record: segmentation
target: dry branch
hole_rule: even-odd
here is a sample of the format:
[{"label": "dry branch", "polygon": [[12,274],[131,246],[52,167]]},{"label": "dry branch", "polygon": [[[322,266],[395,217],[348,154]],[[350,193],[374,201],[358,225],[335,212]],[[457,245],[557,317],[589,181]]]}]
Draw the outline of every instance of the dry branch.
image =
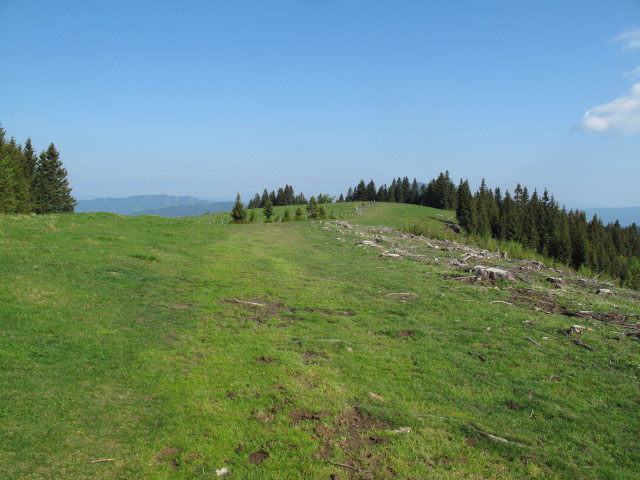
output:
[{"label": "dry branch", "polygon": [[595,349],[589,346],[578,340],[571,337],[568,333],[561,329],[561,333],[565,335],[571,342],[578,346],[582,347],[591,351],[595,351]]},{"label": "dry branch", "polygon": [[89,461],[88,462],[89,464],[105,462],[111,462],[115,461],[115,459],[109,458],[100,458],[102,459],[97,459]]},{"label": "dry branch", "polygon": [[526,339],[535,345],[541,348],[542,348],[542,345],[534,340],[530,337],[526,337]]},{"label": "dry branch", "polygon": [[263,307],[266,305],[264,304],[254,302],[239,300],[233,297],[230,297],[230,298],[233,303],[240,304],[245,304]]}]

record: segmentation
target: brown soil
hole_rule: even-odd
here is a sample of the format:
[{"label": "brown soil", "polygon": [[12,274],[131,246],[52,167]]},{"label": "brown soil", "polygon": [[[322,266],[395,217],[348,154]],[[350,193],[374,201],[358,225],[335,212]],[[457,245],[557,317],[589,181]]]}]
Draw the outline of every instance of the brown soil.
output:
[{"label": "brown soil", "polygon": [[508,300],[515,304],[532,306],[546,313],[558,313],[566,316],[573,317],[585,318],[606,323],[617,325],[631,331],[640,333],[640,322],[638,322],[638,316],[633,314],[625,314],[615,311],[600,313],[585,311],[574,311],[565,306],[560,304],[554,296],[548,293],[538,292],[528,289],[521,288],[512,290]]},{"label": "brown soil", "polygon": [[259,465],[269,458],[269,453],[265,451],[265,450],[261,448],[261,449],[257,451],[250,454],[249,457],[249,462],[254,465]]},{"label": "brown soil", "polygon": [[160,462],[166,461],[174,468],[178,468],[179,466],[177,460],[177,456],[181,453],[182,449],[177,447],[171,447],[167,446],[167,447],[160,451],[157,455],[157,461]]},{"label": "brown soil", "polygon": [[478,439],[475,437],[465,437],[465,439],[464,440],[466,445],[470,446],[474,446],[478,443]]},{"label": "brown soil", "polygon": [[315,460],[329,460],[332,458],[333,454],[332,450],[329,448],[325,446],[319,446],[312,456]]},{"label": "brown soil", "polygon": [[395,333],[397,338],[409,337],[413,337],[416,333],[416,331],[414,330],[402,330]]},{"label": "brown soil", "polygon": [[309,363],[311,361],[315,359],[321,358],[325,359],[329,357],[325,354],[316,352],[314,351],[308,350],[301,353],[305,360],[305,363]]},{"label": "brown soil", "polygon": [[255,419],[262,424],[265,424],[273,420],[274,420],[274,416],[270,413],[264,411],[260,411],[252,414],[253,418]]},{"label": "brown soil", "polygon": [[293,420],[294,423],[297,423],[301,421],[310,420],[318,420],[321,418],[320,414],[312,412],[303,408],[292,408],[287,414],[288,417]]},{"label": "brown soil", "polygon": [[259,362],[264,363],[273,363],[277,362],[277,360],[271,357],[268,357],[262,356],[255,359]]}]

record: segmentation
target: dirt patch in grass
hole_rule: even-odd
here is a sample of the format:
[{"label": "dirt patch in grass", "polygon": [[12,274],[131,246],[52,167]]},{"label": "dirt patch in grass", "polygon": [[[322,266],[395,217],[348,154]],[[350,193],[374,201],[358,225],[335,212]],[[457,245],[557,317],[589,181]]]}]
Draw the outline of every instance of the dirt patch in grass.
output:
[{"label": "dirt patch in grass", "polygon": [[576,317],[589,319],[619,326],[628,330],[633,334],[636,333],[640,334],[640,327],[639,316],[632,314],[624,314],[614,310],[600,313],[589,311],[579,311],[573,310],[559,303],[556,297],[552,294],[521,288],[510,291],[509,301],[517,305],[526,306],[532,306],[533,308],[548,314],[556,313],[570,317]]},{"label": "dirt patch in grass", "polygon": [[267,364],[268,363],[273,363],[277,362],[277,360],[271,357],[270,357],[261,356],[256,359],[258,362]]},{"label": "dirt patch in grass", "polygon": [[568,315],[568,308],[560,304],[555,296],[545,292],[540,292],[529,289],[521,288],[510,290],[508,301],[517,305],[524,306],[530,306],[547,314],[556,313]]},{"label": "dirt patch in grass", "polygon": [[294,421],[292,423],[297,423],[303,421],[314,420],[318,420],[322,418],[322,414],[313,412],[303,408],[293,408],[287,413],[287,417]]},{"label": "dirt patch in grass", "polygon": [[475,437],[471,436],[469,437],[465,437],[465,439],[464,440],[466,445],[470,446],[474,446],[478,443],[478,439]]},{"label": "dirt patch in grass", "polygon": [[250,454],[249,457],[249,462],[254,465],[259,465],[269,458],[269,453],[262,448],[257,451]]},{"label": "dirt patch in grass", "polygon": [[334,449],[341,451],[346,455],[346,459],[334,464],[342,467],[344,475],[349,478],[367,479],[374,478],[383,463],[385,451],[376,451],[376,447],[388,443],[388,439],[375,435],[375,430],[389,429],[389,425],[385,422],[377,419],[354,407],[337,417],[330,423],[320,423],[315,428],[315,434],[321,443],[314,454],[314,458],[327,461],[332,458]]},{"label": "dirt patch in grass", "polygon": [[222,300],[225,303],[237,305],[239,307],[248,311],[257,312],[263,315],[267,315],[272,316],[277,314],[285,305],[281,302],[267,302],[260,299],[240,299],[233,297],[228,297]]},{"label": "dirt patch in grass", "polygon": [[411,338],[415,336],[416,335],[416,331],[414,330],[401,330],[396,332],[396,337],[399,338],[404,338],[408,337]]},{"label": "dirt patch in grass", "polygon": [[156,458],[158,462],[168,462],[174,469],[179,467],[177,460],[177,456],[181,453],[182,449],[177,447],[172,447],[168,446],[162,450],[157,454]]},{"label": "dirt patch in grass", "polygon": [[321,358],[325,359],[329,358],[326,354],[313,351],[309,350],[302,352],[302,354],[305,363],[311,363],[316,360]]}]

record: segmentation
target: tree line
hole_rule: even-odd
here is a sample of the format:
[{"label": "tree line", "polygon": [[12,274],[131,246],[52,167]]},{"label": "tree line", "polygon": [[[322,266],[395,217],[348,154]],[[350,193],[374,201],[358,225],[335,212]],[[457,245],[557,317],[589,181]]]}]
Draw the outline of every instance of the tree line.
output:
[{"label": "tree line", "polygon": [[340,198],[347,202],[358,201],[376,201],[398,203],[405,203],[421,205],[442,209],[455,209],[457,190],[448,172],[442,173],[437,177],[427,184],[417,182],[415,177],[411,183],[408,177],[393,179],[390,185],[384,184],[377,188],[373,180],[366,184],[363,179],[354,187],[350,187],[345,195],[340,194]]},{"label": "tree line", "polygon": [[[327,219],[327,214],[324,206],[313,195],[306,204],[306,216],[299,205],[292,216],[291,209],[288,208],[284,210],[282,217],[275,216],[274,206],[269,195],[265,197],[264,202],[256,203],[250,200],[249,205],[246,209],[241,199],[240,193],[238,193],[230,215],[233,223],[254,223],[256,219],[256,209],[261,208],[267,223],[280,221],[285,222],[294,220],[299,221],[306,219]],[[322,194],[318,196],[320,200],[326,200]],[[326,203],[332,203],[332,196],[331,198]]]},{"label": "tree line", "polygon": [[263,208],[269,199],[272,206],[281,206],[304,205],[310,204],[313,198],[317,204],[322,204],[333,203],[334,197],[328,194],[318,194],[317,197],[311,197],[308,201],[303,193],[295,194],[293,187],[287,184],[283,187],[278,188],[277,191],[273,190],[270,192],[265,188],[262,194],[256,193],[248,203],[247,208],[251,209],[256,208]]},{"label": "tree line", "polygon": [[44,151],[37,155],[34,149],[30,137],[25,141],[24,145],[18,144],[13,137],[7,140],[5,131],[0,125],[0,213],[34,213],[41,214],[48,213],[73,212],[76,202],[71,195],[71,189],[68,183],[67,172],[60,160],[60,155],[53,143]]},{"label": "tree line", "polygon": [[588,221],[584,212],[562,208],[546,189],[541,196],[535,189],[530,195],[528,188],[518,184],[512,194],[508,191],[503,194],[499,188],[491,189],[487,187],[484,178],[476,192],[472,193],[468,181],[461,179],[456,188],[447,171],[426,184],[417,182],[415,177],[411,183],[407,177],[394,179],[389,186],[385,184],[377,188],[372,179],[367,185],[363,179],[354,187],[350,187],[344,197],[345,201],[379,201],[409,203],[442,209],[455,210],[461,228],[470,235],[518,243],[533,251],[578,269],[586,267],[595,272],[605,272],[610,276],[619,278],[622,284],[634,288],[640,288],[640,230],[636,224],[622,228],[618,221],[605,225],[596,215]]}]

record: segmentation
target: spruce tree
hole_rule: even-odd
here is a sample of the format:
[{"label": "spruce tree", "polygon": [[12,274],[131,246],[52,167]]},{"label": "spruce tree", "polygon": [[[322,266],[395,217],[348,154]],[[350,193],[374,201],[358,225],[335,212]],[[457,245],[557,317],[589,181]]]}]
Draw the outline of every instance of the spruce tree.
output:
[{"label": "spruce tree", "polygon": [[241,200],[241,197],[238,191],[236,198],[235,203],[232,209],[231,214],[232,219],[233,223],[245,223],[247,213]]},{"label": "spruce tree", "polygon": [[17,207],[15,195],[15,171],[9,156],[4,156],[0,156],[0,213],[13,213],[16,211]]},{"label": "spruce tree", "polygon": [[61,213],[72,212],[76,204],[75,200],[71,195],[71,189],[68,184],[67,173],[59,158],[59,153],[52,142],[46,152],[41,153],[35,172],[34,183],[35,209],[36,213]]},{"label": "spruce tree", "polygon": [[325,208],[323,204],[321,204],[318,206],[317,213],[317,218],[322,219],[326,219],[327,217],[326,211]]},{"label": "spruce tree", "polygon": [[255,221],[255,208],[253,208],[250,210],[249,219],[249,223],[254,223]]},{"label": "spruce tree", "polygon": [[344,198],[343,194],[341,193],[339,197],[338,202],[341,203],[345,201]]},{"label": "spruce tree", "polygon": [[284,212],[282,219],[282,222],[287,222],[291,221],[291,213],[289,209],[287,208]]},{"label": "spruce tree", "polygon": [[457,207],[456,212],[457,220],[461,227],[468,233],[472,233],[474,229],[473,221],[472,202],[472,197],[468,181],[463,181],[461,178],[457,193]]},{"label": "spruce tree", "polygon": [[312,196],[309,201],[309,205],[308,203],[306,207],[308,213],[307,218],[312,219],[313,219],[317,218],[318,212],[318,205],[315,197],[313,196]]},{"label": "spruce tree", "polygon": [[266,202],[269,198],[269,194],[266,188],[265,188],[262,194],[259,207],[262,208],[265,206]]},{"label": "spruce tree", "polygon": [[304,216],[303,211],[301,207],[297,207],[295,213],[295,220],[298,221],[304,220]]},{"label": "spruce tree", "polygon": [[265,217],[267,222],[271,222],[271,216],[272,218],[274,212],[273,207],[273,205],[270,198],[268,196],[263,207],[263,214]]}]

